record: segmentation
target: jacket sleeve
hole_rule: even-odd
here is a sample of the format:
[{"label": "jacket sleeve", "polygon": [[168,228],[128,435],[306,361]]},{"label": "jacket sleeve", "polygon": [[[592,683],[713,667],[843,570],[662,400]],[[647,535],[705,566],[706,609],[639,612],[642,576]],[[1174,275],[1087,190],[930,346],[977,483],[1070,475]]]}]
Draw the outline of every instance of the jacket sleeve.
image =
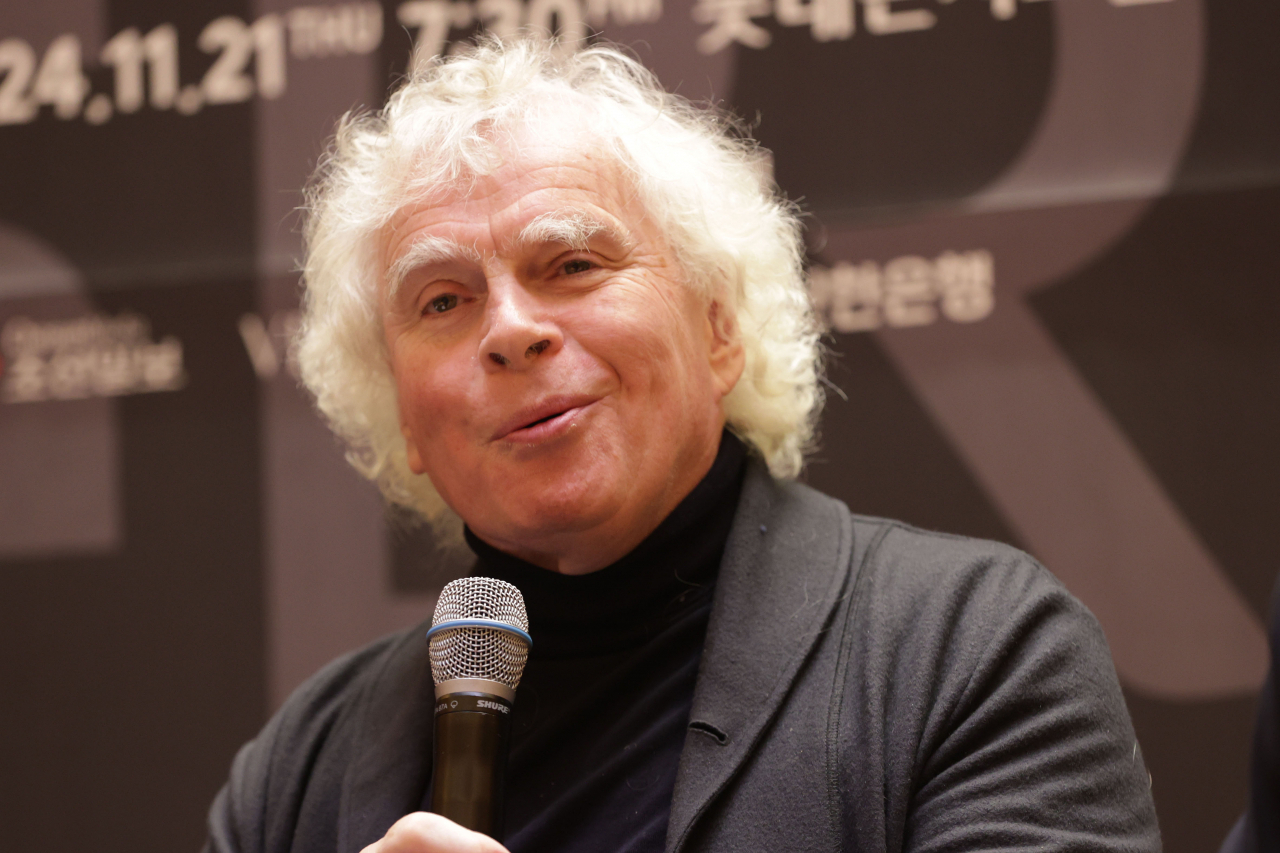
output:
[{"label": "jacket sleeve", "polygon": [[270,746],[273,738],[267,728],[258,737],[241,748],[233,761],[229,779],[213,801],[208,815],[208,834],[203,853],[260,853],[263,849],[263,833]]},{"label": "jacket sleeve", "polygon": [[925,853],[944,850],[1159,851],[1160,842],[1147,774],[1102,631],[1092,615],[1035,561],[1015,549],[983,542],[903,530],[886,536],[886,547],[899,540],[871,579],[879,612],[863,614],[878,632],[865,651],[872,663],[870,696],[883,715],[888,849]]}]

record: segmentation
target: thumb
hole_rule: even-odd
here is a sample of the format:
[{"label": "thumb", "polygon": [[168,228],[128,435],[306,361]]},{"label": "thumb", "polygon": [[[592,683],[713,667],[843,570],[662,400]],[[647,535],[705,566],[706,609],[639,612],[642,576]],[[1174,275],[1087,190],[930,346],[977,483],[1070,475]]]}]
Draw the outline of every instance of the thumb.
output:
[{"label": "thumb", "polygon": [[505,847],[486,835],[467,829],[440,815],[424,812],[414,812],[400,819],[390,828],[382,839],[366,848],[362,853],[508,853]]}]

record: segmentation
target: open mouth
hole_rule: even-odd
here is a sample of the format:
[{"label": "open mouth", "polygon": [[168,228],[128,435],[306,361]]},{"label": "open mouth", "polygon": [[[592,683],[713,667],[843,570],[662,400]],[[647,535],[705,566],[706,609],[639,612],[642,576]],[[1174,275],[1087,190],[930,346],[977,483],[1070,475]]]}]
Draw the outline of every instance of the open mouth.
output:
[{"label": "open mouth", "polygon": [[529,423],[519,429],[529,429],[552,420],[559,417],[569,410],[564,410],[544,417]]},{"label": "open mouth", "polygon": [[594,403],[595,399],[583,396],[560,395],[556,398],[547,398],[541,405],[533,406],[516,415],[504,426],[495,431],[494,438],[523,442],[541,442],[560,434],[577,420],[578,415]]}]

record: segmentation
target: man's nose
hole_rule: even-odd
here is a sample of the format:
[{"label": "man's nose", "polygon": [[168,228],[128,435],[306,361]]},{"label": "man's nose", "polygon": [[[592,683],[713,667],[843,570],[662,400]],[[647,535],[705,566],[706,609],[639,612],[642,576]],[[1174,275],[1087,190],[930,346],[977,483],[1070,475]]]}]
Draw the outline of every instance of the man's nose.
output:
[{"label": "man's nose", "polygon": [[506,276],[490,280],[486,306],[486,322],[480,345],[480,358],[486,369],[493,371],[528,369],[542,359],[554,354],[563,343],[563,338],[542,300],[513,277]]}]

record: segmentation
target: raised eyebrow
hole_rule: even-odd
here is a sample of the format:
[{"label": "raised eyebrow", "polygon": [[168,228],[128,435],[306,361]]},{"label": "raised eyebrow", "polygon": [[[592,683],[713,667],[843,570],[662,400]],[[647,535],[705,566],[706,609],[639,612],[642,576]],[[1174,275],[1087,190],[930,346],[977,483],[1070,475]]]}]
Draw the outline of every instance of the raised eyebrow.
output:
[{"label": "raised eyebrow", "polygon": [[475,247],[462,244],[441,237],[425,236],[415,241],[389,268],[386,275],[388,300],[394,301],[409,274],[419,267],[461,259],[478,265],[482,263],[481,255]]},{"label": "raised eyebrow", "polygon": [[616,225],[577,211],[552,211],[538,216],[526,224],[514,240],[517,247],[529,247],[544,243],[561,243],[577,250],[584,251],[588,248],[591,239],[602,234],[621,246],[631,242]]}]

